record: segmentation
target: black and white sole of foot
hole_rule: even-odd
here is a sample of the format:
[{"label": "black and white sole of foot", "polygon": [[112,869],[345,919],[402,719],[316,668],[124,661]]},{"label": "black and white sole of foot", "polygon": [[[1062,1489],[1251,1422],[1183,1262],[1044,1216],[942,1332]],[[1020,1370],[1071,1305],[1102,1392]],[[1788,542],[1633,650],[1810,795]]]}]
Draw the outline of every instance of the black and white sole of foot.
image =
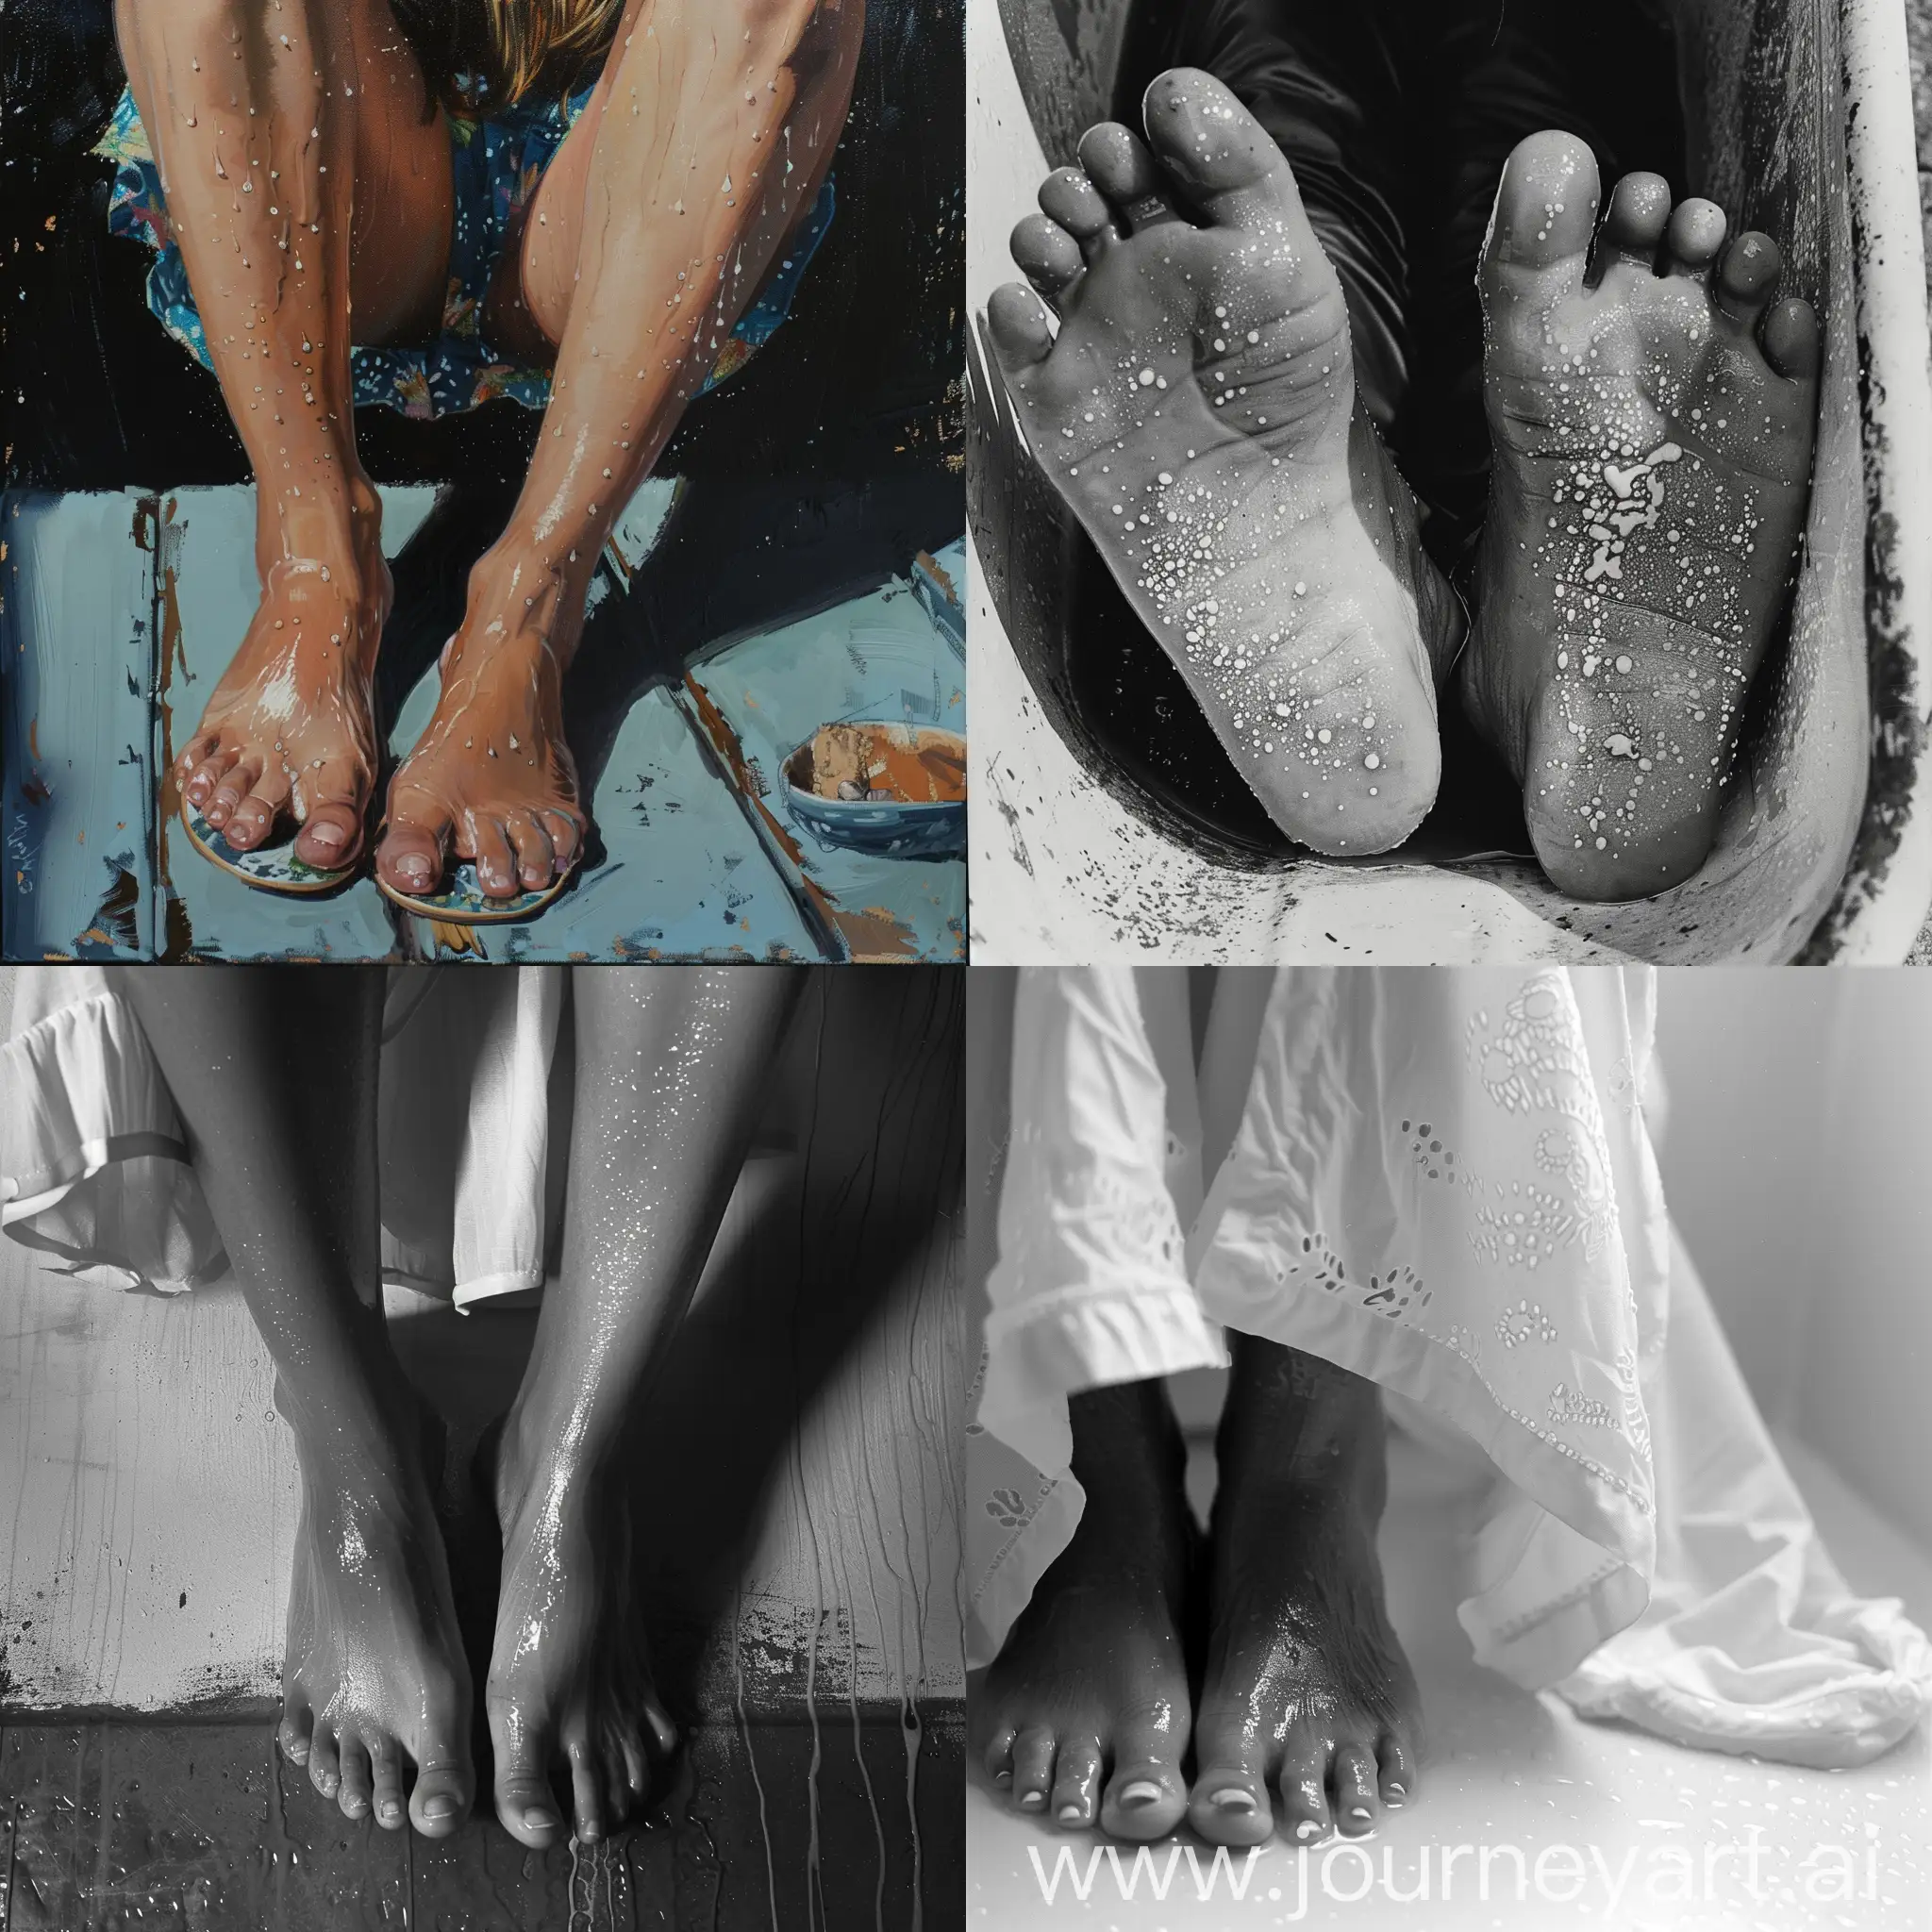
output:
[{"label": "black and white sole of foot", "polygon": [[1782,267],[1776,244],[1761,233],[1725,241],[1725,215],[1707,200],[1672,201],[1661,177],[1635,173],[1618,182],[1593,249],[1600,180],[1590,148],[1566,133],[1543,132],[1520,142],[1506,165],[1479,274],[1486,329],[1485,391],[1493,447],[1491,500],[1479,562],[1476,616],[1461,674],[1465,707],[1523,786],[1525,814],[1540,863],[1562,891],[1594,901],[1649,896],[1690,877],[1708,854],[1736,751],[1740,709],[1790,592],[1809,489],[1820,353],[1819,322],[1802,300],[1771,301]]},{"label": "black and white sole of foot", "polygon": [[1159,75],[1144,96],[1145,140],[1117,122],[1091,128],[1079,146],[1080,165],[1050,175],[1011,247],[1031,286],[1002,286],[988,306],[989,335],[1015,409],[1034,453],[1143,622],[1175,664],[1245,781],[1284,833],[1321,853],[1354,857],[1388,851],[1413,831],[1433,801],[1440,774],[1436,690],[1460,641],[1460,608],[1419,548],[1415,507],[1357,398],[1342,288],[1310,228],[1290,165],[1257,122],[1211,75],[1181,68]]}]

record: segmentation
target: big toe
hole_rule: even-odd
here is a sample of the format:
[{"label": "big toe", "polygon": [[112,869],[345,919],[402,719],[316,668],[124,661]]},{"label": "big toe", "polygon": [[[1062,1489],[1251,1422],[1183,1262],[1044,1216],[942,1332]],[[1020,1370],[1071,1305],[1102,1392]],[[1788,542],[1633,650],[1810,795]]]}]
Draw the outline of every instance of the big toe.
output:
[{"label": "big toe", "polygon": [[323,871],[340,870],[353,863],[361,843],[360,816],[352,801],[331,800],[313,806],[294,843],[294,855],[309,865]]},{"label": "big toe", "polygon": [[1593,230],[1600,189],[1597,164],[1589,144],[1561,130],[1544,130],[1520,141],[1504,165],[1483,255],[1483,274],[1492,276],[1511,268],[1540,271],[1574,257],[1579,282]]},{"label": "big toe", "polygon": [[431,1839],[446,1836],[458,1829],[469,1815],[474,1796],[474,1777],[467,1756],[451,1749],[431,1757],[419,1768],[408,1806],[412,1823],[419,1833]]},{"label": "big toe", "polygon": [[506,1735],[504,1728],[492,1721],[495,1764],[493,1793],[496,1813],[505,1829],[528,1848],[541,1850],[557,1841],[564,1828],[562,1813],[547,1774],[551,1753],[549,1734],[538,1726],[520,1727],[514,1735]]},{"label": "big toe", "polygon": [[406,894],[422,895],[435,891],[441,880],[445,864],[442,828],[405,820],[392,822],[381,840],[376,859],[378,874],[391,888]]},{"label": "big toe", "polygon": [[1187,1811],[1188,1791],[1180,1772],[1177,1751],[1161,1738],[1130,1738],[1116,1747],[1114,1769],[1101,1800],[1100,1824],[1108,1835],[1124,1840],[1153,1840],[1166,1836],[1177,1826]]},{"label": "big toe", "polygon": [[1202,69],[1175,68],[1158,75],[1143,97],[1143,120],[1152,152],[1200,209],[1217,221],[1243,223],[1274,208],[1300,207],[1291,171],[1273,137],[1223,82]]}]

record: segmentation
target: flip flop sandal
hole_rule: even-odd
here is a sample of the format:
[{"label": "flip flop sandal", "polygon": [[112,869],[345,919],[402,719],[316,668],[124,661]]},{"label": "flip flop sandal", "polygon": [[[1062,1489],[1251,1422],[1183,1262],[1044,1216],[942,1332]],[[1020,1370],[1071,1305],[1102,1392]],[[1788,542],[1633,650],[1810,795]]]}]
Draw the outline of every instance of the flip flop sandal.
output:
[{"label": "flip flop sandal", "polygon": [[452,924],[481,924],[525,922],[535,918],[558,899],[573,883],[576,869],[575,861],[547,889],[522,891],[509,899],[492,898],[483,892],[474,861],[457,860],[451,884],[442,890],[429,894],[409,894],[391,887],[377,872],[375,875],[378,889],[391,902],[417,916]]},{"label": "flip flop sandal", "polygon": [[211,863],[258,890],[285,895],[307,896],[331,891],[356,876],[362,864],[362,857],[343,867],[329,869],[316,868],[295,856],[292,840],[274,846],[245,850],[232,846],[221,830],[210,824],[184,795],[180,803],[179,819],[192,846]]}]

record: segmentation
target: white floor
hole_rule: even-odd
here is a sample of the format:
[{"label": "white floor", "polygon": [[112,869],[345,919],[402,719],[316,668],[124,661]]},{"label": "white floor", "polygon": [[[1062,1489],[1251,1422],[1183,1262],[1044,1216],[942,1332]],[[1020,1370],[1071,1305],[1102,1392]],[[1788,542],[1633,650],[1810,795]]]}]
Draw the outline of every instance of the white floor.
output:
[{"label": "white floor", "polygon": [[[1131,1854],[1108,1851],[1098,1834],[1044,1833],[1004,1809],[982,1782],[968,1785],[968,1929],[1067,1926],[1096,1932],[1189,1932],[1278,1925],[1416,1928],[1415,1932],[1555,1926],[1750,1928],[1750,1932],[1922,1932],[1932,1924],[1932,1755],[1924,1728],[1886,1757],[1859,1771],[1825,1774],[1682,1749],[1624,1726],[1582,1723],[1553,1696],[1530,1696],[1474,1664],[1447,1597],[1430,1579],[1454,1574],[1441,1544],[1446,1513],[1414,1501],[1391,1509],[1381,1541],[1392,1614],[1421,1682],[1429,1742],[1419,1802],[1366,1840],[1300,1854],[1271,1843],[1245,1873],[1215,1870],[1206,1848],[1184,1838],[1158,1844],[1137,1876]],[[1932,1557],[1896,1533],[1801,1443],[1781,1444],[1840,1566],[1860,1593],[1900,1595],[1921,1625],[1932,1624]]]}]

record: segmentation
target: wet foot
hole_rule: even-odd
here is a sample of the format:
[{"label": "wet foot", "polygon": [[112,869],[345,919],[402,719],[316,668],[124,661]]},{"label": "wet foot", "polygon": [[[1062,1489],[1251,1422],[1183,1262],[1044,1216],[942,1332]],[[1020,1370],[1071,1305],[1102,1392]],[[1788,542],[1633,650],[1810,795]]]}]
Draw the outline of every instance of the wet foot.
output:
[{"label": "wet foot", "polygon": [[339,1434],[297,1435],[304,1497],[293,1556],[280,1741],[284,1754],[352,1821],[371,1816],[387,1830],[410,1823],[426,1837],[447,1837],[468,1817],[475,1785],[470,1755],[471,1683],[458,1629],[445,1557],[420,1457],[401,1446],[408,1424],[399,1423],[393,1443],[359,1443],[345,1451]]},{"label": "wet foot", "polygon": [[377,767],[372,675],[392,590],[379,542],[379,506],[370,491],[348,558],[298,558],[275,559],[262,573],[262,596],[241,646],[210,697],[194,735],[177,758],[173,774],[188,802],[238,850],[258,850],[291,822],[297,827],[294,856],[323,871],[352,866],[363,846],[365,811]]},{"label": "wet foot", "polygon": [[1521,142],[1507,164],[1479,275],[1486,325],[1485,391],[1494,449],[1491,500],[1479,565],[1479,610],[1464,669],[1464,703],[1520,781],[1537,857],[1561,891],[1595,901],[1650,895],[1689,878],[1708,853],[1736,748],[1740,710],[1790,590],[1808,492],[1820,349],[1818,319],[1802,301],[1770,302],[1781,261],[1771,239],[1749,232],[1725,244],[1724,213],[1695,198],[1671,207],[1666,183],[1653,175],[1624,176],[1589,262],[1599,182],[1591,150],[1573,137],[1549,131]]},{"label": "wet foot", "polygon": [[1374,1386],[1306,1354],[1241,1336],[1218,1444],[1219,1476],[1211,1533],[1208,1653],[1194,1733],[1196,1764],[1188,1820],[1208,1840],[1238,1845],[1261,1843],[1275,1828],[1291,1843],[1367,1833],[1386,1807],[1397,1807],[1415,1797],[1420,1706],[1412,1673],[1387,1619],[1375,1536],[1386,1488],[1383,1418]]},{"label": "wet foot", "polygon": [[995,291],[987,318],[994,350],[1030,445],[1149,629],[1172,658],[1245,780],[1285,833],[1324,854],[1357,855],[1389,850],[1415,828],[1433,800],[1440,773],[1435,689],[1460,641],[1460,608],[1419,547],[1415,508],[1356,394],[1342,288],[1309,226],[1290,166],[1262,128],[1218,80],[1192,69],[1159,76],[1145,95],[1146,144],[1121,124],[1102,124],[1082,140],[1079,168],[1057,171],[1013,238],[1014,258],[1058,316],[1058,333],[1037,294],[1015,283]]},{"label": "wet foot", "polygon": [[1181,1762],[1189,1739],[1191,1702],[1181,1629],[1195,1536],[1182,1491],[1179,1439],[1160,1384],[1141,1383],[1074,1396],[1074,1472],[1086,1492],[1085,1509],[1072,1541],[1044,1574],[972,1703],[975,1747],[989,1774],[1015,1809],[1074,1830],[1096,1824],[1116,1839],[1161,1839],[1179,1824],[1187,1803]]},{"label": "wet foot", "polygon": [[[642,1803],[650,1789],[651,1765],[675,1752],[678,1734],[653,1689],[642,1626],[632,1594],[630,1529],[623,1494],[573,1447],[568,1433],[511,1420],[486,1437],[478,1463],[493,1496],[504,1541],[496,1627],[484,1700],[494,1757],[494,1805],[505,1829],[525,1846],[540,1850],[566,1835],[593,1843],[620,1827]],[[570,1792],[568,1807],[558,1804],[558,1788]]]},{"label": "wet foot", "polygon": [[[386,826],[377,852],[377,874],[394,890],[411,897],[434,894],[444,887],[452,858],[473,860],[483,893],[497,900],[545,890],[567,874],[582,847],[586,820],[579,807],[575,770],[561,729],[560,682],[567,657],[561,617],[545,623],[514,584],[479,565],[473,576],[465,623],[442,653],[441,694],[432,719],[390,784]],[[567,640],[573,648],[582,621],[580,591]],[[514,608],[520,621],[510,624],[500,613]]]}]

